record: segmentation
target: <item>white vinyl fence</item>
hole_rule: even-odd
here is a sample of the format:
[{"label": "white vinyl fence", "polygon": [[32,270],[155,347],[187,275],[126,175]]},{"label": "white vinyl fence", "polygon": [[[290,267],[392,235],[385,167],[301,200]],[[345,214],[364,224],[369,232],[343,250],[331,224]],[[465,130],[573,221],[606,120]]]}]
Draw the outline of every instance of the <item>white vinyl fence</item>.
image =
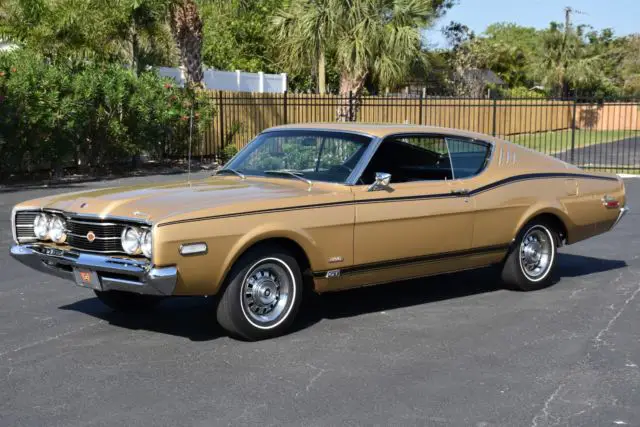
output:
[{"label": "white vinyl fence", "polygon": [[[287,89],[287,74],[266,74],[261,72],[255,73],[244,72],[237,70],[233,72],[210,69],[204,70],[204,81],[206,89],[246,92],[269,93],[284,93]],[[180,68],[158,67],[158,71],[161,76],[169,77],[174,79],[178,85],[183,86],[185,82],[184,71]]]}]

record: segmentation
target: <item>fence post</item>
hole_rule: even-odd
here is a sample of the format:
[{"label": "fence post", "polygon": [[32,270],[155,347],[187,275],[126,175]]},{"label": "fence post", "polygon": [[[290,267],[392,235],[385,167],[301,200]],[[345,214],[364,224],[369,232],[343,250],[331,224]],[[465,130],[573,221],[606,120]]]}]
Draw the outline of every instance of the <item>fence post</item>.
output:
[{"label": "fence post", "polygon": [[423,115],[423,100],[424,94],[423,96],[424,91],[423,89],[420,93],[419,102],[419,113],[418,124],[421,125],[423,124],[422,113]]},{"label": "fence post", "polygon": [[218,100],[219,118],[220,132],[219,130],[220,140],[220,152],[216,153],[219,157],[221,154],[221,152],[224,148],[224,116],[223,99],[223,95],[222,91],[218,91]]},{"label": "fence post", "polygon": [[495,138],[496,135],[497,117],[497,100],[495,97],[493,100],[493,115],[492,134]]},{"label": "fence post", "polygon": [[284,124],[288,124],[288,110],[287,95],[288,93],[285,89],[283,96],[283,108]]},{"label": "fence post", "polygon": [[578,104],[577,94],[577,92],[574,96],[573,109],[572,115],[571,140],[570,159],[570,163],[573,164],[574,162],[575,140],[576,128],[577,102]]},{"label": "fence post", "polygon": [[348,114],[347,121],[354,121],[353,106],[353,92],[351,91],[349,91],[348,108]]}]

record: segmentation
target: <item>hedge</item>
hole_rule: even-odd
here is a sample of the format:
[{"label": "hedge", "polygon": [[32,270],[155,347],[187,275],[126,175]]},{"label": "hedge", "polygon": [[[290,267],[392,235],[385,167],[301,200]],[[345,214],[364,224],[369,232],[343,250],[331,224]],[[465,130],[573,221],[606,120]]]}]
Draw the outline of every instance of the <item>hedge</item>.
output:
[{"label": "hedge", "polygon": [[[174,85],[173,81],[162,78],[153,72],[145,72],[138,76],[131,71],[118,65],[88,63],[82,66],[49,65],[41,56],[26,49],[0,55],[0,176],[46,168],[57,170],[69,165],[91,168],[102,168],[110,164],[142,154],[158,159],[185,153],[191,107],[195,99],[194,120],[197,127],[204,130],[215,112],[210,102]],[[202,133],[195,130],[196,137]]]}]

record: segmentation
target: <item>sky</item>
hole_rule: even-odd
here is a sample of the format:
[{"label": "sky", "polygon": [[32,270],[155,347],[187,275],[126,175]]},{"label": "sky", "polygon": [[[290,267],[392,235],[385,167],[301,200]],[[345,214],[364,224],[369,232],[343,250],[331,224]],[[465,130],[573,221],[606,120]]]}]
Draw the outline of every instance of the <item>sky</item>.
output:
[{"label": "sky", "polygon": [[459,0],[457,4],[425,34],[429,45],[445,47],[446,43],[441,33],[441,28],[453,21],[465,24],[478,34],[482,33],[489,24],[497,22],[512,22],[521,25],[545,29],[551,21],[564,22],[564,9],[567,5],[580,12],[573,15],[574,24],[589,24],[596,29],[613,28],[616,35],[625,35],[633,33],[640,33],[640,0]]}]

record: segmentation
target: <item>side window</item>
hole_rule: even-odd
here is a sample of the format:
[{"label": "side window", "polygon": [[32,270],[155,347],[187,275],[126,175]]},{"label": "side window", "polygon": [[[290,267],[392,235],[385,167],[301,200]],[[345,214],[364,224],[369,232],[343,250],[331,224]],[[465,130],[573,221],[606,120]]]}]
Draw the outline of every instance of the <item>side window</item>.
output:
[{"label": "side window", "polygon": [[447,143],[444,137],[425,135],[403,135],[388,138],[384,140],[374,155],[361,178],[362,184],[372,184],[376,172],[386,172],[392,175],[391,181],[396,183],[418,181],[448,180],[453,178]]},{"label": "side window", "polygon": [[478,174],[485,168],[490,152],[490,146],[485,143],[463,139],[447,138],[447,144],[449,151],[450,160],[453,171],[453,175],[455,179],[465,178],[474,176]]}]

